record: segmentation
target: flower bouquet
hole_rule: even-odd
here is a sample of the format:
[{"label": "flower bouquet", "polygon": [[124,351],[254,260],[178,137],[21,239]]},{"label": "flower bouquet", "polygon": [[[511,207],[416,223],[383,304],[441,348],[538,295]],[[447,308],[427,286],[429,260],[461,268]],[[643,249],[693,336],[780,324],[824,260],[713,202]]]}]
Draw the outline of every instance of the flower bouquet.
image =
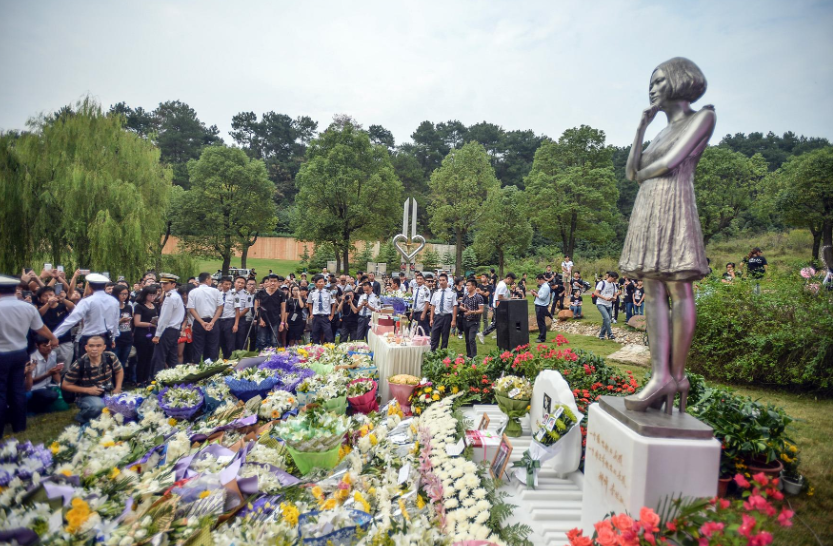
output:
[{"label": "flower bouquet", "polygon": [[287,372],[297,370],[297,364],[301,362],[301,358],[296,354],[286,351],[276,353],[262,362],[258,367],[262,369],[269,369],[281,372]]},{"label": "flower bouquet", "polygon": [[281,390],[275,390],[263,399],[258,409],[258,416],[263,419],[270,420],[280,419],[288,412],[298,407],[298,401],[296,397],[289,392]]},{"label": "flower bouquet", "polygon": [[52,465],[53,452],[45,448],[42,444],[34,445],[29,441],[22,443],[12,438],[0,444],[0,488],[7,487],[13,478],[19,478],[25,482],[29,482],[35,473],[44,474],[46,469]]},{"label": "flower bouquet", "polygon": [[273,428],[274,433],[285,442],[287,449],[301,472],[305,475],[314,468],[333,469],[338,462],[339,451],[350,422],[349,418],[330,413],[320,407],[314,407],[300,416],[288,419]]},{"label": "flower bouquet", "polygon": [[278,378],[280,382],[276,388],[289,392],[295,392],[302,381],[315,375],[314,371],[308,368],[297,367],[292,370],[284,372],[277,372],[280,374]]},{"label": "flower bouquet", "polygon": [[355,411],[366,414],[376,411],[380,408],[376,399],[378,388],[377,382],[369,378],[358,378],[351,381],[347,389],[347,399],[350,405]]},{"label": "flower bouquet", "polygon": [[509,437],[521,437],[522,429],[519,419],[528,413],[532,392],[532,385],[526,378],[510,375],[497,379],[494,383],[494,392],[499,408],[509,419],[504,432]]},{"label": "flower bouquet", "polygon": [[443,397],[445,389],[443,386],[435,387],[432,382],[428,381],[423,383],[418,384],[411,394],[408,400],[414,414],[419,415],[429,406],[433,403],[438,401]]},{"label": "flower bouquet", "polygon": [[525,481],[528,487],[534,489],[537,483],[537,475],[542,463],[554,457],[564,444],[559,442],[577,425],[581,418],[576,416],[566,405],[556,405],[553,409],[553,413],[543,415],[543,422],[536,423],[537,428],[533,433],[533,439],[528,450],[524,452],[522,459],[513,463],[513,467],[518,467],[514,474],[519,481]]},{"label": "flower bouquet", "polygon": [[200,411],[204,404],[204,396],[202,390],[194,385],[190,384],[181,384],[162,389],[157,396],[159,405],[167,417],[178,419],[190,419]]},{"label": "flower bouquet", "polygon": [[229,367],[228,363],[221,361],[216,362],[206,361],[198,364],[184,364],[160,371],[156,374],[155,378],[157,382],[163,385],[168,385],[188,383],[194,383],[225,371]]},{"label": "flower bouquet", "polygon": [[253,495],[259,492],[270,495],[278,493],[283,487],[290,486],[299,483],[299,480],[281,469],[269,464],[259,463],[251,463],[247,462],[241,466],[237,481],[238,486],[244,495]]},{"label": "flower bouquet", "polygon": [[280,382],[272,370],[256,368],[252,367],[241,370],[237,370],[225,378],[225,381],[233,395],[244,402],[258,395],[264,397]]},{"label": "flower bouquet", "polygon": [[106,406],[111,412],[123,415],[125,419],[134,420],[138,419],[138,409],[144,401],[144,397],[140,396],[136,394],[123,392],[112,396],[105,396],[103,400]]},{"label": "flower bouquet", "polygon": [[389,389],[390,393],[397,401],[401,407],[403,412],[407,415],[411,415],[411,409],[409,403],[410,396],[416,388],[420,381],[418,377],[406,374],[399,374],[388,378]]},{"label": "flower bouquet", "polygon": [[325,511],[313,511],[302,514],[298,517],[298,530],[301,543],[316,546],[338,546],[354,544],[357,538],[356,534],[357,528],[366,528],[372,520],[371,514],[357,510],[327,510]]}]

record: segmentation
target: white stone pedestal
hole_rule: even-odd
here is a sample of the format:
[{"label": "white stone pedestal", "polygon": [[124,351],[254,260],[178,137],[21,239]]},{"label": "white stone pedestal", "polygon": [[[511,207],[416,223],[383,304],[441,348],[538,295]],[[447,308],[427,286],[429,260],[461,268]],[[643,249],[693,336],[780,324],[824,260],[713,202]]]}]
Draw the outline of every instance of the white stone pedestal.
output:
[{"label": "white stone pedestal", "polygon": [[581,524],[586,534],[592,536],[593,524],[601,520],[610,512],[626,512],[637,517],[641,508],[645,506],[655,509],[667,496],[709,497],[716,496],[721,446],[718,440],[659,438],[642,436],[615,418],[596,402],[589,409]]}]

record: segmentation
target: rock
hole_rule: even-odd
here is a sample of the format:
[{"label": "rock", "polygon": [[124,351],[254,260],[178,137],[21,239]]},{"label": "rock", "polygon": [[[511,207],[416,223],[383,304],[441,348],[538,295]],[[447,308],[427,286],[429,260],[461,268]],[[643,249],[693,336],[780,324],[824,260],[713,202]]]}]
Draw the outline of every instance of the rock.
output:
[{"label": "rock", "polygon": [[650,367],[650,352],[648,347],[644,345],[634,344],[630,344],[623,347],[619,350],[607,357],[608,360],[623,364],[645,367]]},{"label": "rock", "polygon": [[627,322],[628,326],[641,331],[646,331],[645,315],[635,315]]},{"label": "rock", "polygon": [[[568,334],[573,334],[589,336],[598,336],[600,326],[579,321],[571,320],[555,321],[550,327],[550,331]],[[614,334],[616,343],[628,345],[633,344],[644,345],[644,335],[642,332],[633,330],[628,328],[623,328],[617,325],[612,325],[612,330]]]},{"label": "rock", "polygon": [[559,311],[557,317],[559,321],[563,321],[574,318],[573,317],[573,313],[570,309],[567,309]]}]

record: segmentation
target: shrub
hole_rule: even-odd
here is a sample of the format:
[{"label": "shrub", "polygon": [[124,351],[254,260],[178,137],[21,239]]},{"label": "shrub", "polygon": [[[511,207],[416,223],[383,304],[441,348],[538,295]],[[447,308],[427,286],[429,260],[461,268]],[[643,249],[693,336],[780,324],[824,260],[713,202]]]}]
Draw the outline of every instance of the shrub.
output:
[{"label": "shrub", "polygon": [[198,258],[190,254],[167,254],[161,256],[161,271],[174,274],[180,277],[180,282],[184,283],[189,277],[193,277],[199,274],[200,270]]},{"label": "shrub", "polygon": [[697,305],[697,327],[689,359],[690,368],[710,379],[722,382],[754,384],[833,393],[833,300],[825,290],[817,294],[806,288],[802,280],[794,277],[769,279],[761,282],[761,294],[754,294],[752,282],[738,282],[730,284],[715,282],[704,284],[698,294]]}]

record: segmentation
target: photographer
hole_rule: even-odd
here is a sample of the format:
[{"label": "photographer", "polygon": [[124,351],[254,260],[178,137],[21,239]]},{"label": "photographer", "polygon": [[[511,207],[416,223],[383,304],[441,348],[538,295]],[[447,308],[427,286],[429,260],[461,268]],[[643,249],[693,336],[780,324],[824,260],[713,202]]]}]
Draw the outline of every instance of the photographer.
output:
[{"label": "photographer", "polygon": [[[47,286],[42,288],[37,292],[38,310],[41,316],[43,322],[51,331],[55,331],[60,324],[64,321],[75,306],[72,302],[66,299],[64,291],[57,296],[53,287]],[[54,350],[57,360],[63,363],[72,362],[74,354],[72,331],[68,331],[58,338],[60,345]]]},{"label": "photographer", "polygon": [[58,389],[64,364],[57,362],[56,352],[52,349],[49,338],[39,335],[35,339],[36,350],[32,353],[30,362],[26,365],[24,382],[27,394],[27,411],[34,413],[48,412],[59,396]]},{"label": "photographer", "polygon": [[341,314],[342,318],[341,329],[339,335],[340,342],[353,341],[358,340],[358,315],[354,308],[354,291],[350,286],[346,286],[344,290],[342,299],[339,304],[338,310]]},{"label": "photographer", "polygon": [[544,279],[549,287],[552,295],[552,299],[550,311],[550,316],[557,316],[557,312],[565,308],[564,304],[566,290],[561,276],[553,276],[551,281],[547,281],[545,274]]},{"label": "photographer", "polygon": [[66,374],[62,386],[63,390],[77,395],[75,402],[80,412],[74,418],[82,424],[85,424],[100,415],[104,407],[103,396],[109,394],[117,394],[121,392],[124,373],[121,365],[114,353],[105,350],[105,338],[96,335],[89,338],[86,344],[86,353],[72,364]]}]

